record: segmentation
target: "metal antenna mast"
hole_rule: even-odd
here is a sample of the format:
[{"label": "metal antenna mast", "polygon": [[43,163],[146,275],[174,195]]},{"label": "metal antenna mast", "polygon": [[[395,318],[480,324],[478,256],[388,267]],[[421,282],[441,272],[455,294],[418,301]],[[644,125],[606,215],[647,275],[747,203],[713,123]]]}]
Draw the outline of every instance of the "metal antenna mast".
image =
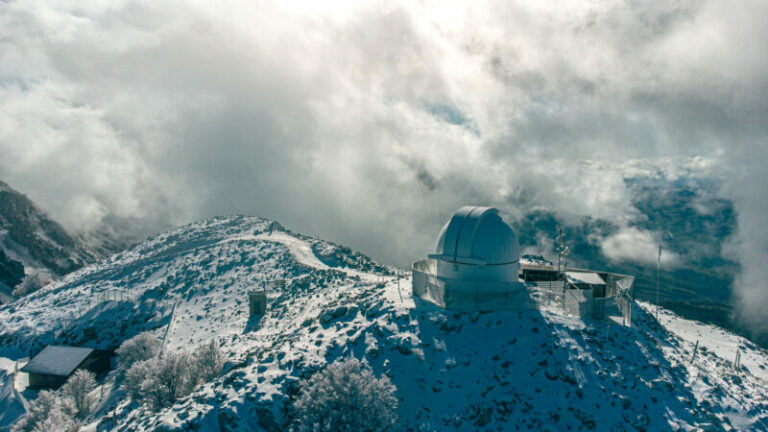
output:
[{"label": "metal antenna mast", "polygon": [[659,317],[660,292],[660,265],[662,250],[661,239],[659,242],[657,262],[656,283],[656,320],[658,323]]},{"label": "metal antenna mast", "polygon": [[[568,255],[570,251],[567,241],[566,237],[560,226],[558,224],[557,229],[556,246],[558,253],[558,275],[561,275],[563,282],[562,289],[563,301],[565,301],[565,291],[567,278],[564,270],[561,274],[561,262],[562,258]],[[567,272],[567,261],[565,264],[565,269]]]},{"label": "metal antenna mast", "polygon": [[565,235],[563,231],[558,224],[557,229],[556,246],[558,254],[558,273],[561,272],[561,259],[569,254],[570,250],[567,244],[567,240]]},{"label": "metal antenna mast", "polygon": [[656,283],[656,319],[658,323],[659,318],[660,298],[660,267],[662,252],[662,242],[665,240],[672,240],[673,238],[672,234],[668,232],[664,232],[659,239],[658,250],[657,262]]}]

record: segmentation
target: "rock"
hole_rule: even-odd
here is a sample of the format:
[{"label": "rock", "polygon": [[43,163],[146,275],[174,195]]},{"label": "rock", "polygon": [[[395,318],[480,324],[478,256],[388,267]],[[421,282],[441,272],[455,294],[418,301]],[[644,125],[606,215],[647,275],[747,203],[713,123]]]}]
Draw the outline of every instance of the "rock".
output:
[{"label": "rock", "polygon": [[491,422],[492,417],[493,409],[489,408],[482,408],[478,413],[477,418],[474,423],[478,426],[484,426]]},{"label": "rock", "polygon": [[403,345],[397,345],[396,348],[400,353],[404,355],[408,355],[412,354],[412,350],[409,346]]},{"label": "rock", "polygon": [[335,308],[326,310],[320,314],[319,320],[321,324],[326,324],[330,322],[335,319],[345,315],[349,310],[348,306],[343,305]]},{"label": "rock", "polygon": [[446,333],[454,331],[458,328],[457,327],[455,323],[449,321],[445,321],[443,322],[442,322],[439,328]]},{"label": "rock", "polygon": [[650,423],[650,419],[648,415],[644,413],[640,413],[634,419],[631,424],[634,428],[640,431],[646,431]]},{"label": "rock", "polygon": [[572,384],[576,384],[578,382],[577,381],[572,370],[565,368],[561,368],[559,372],[559,374],[562,380],[568,383]]},{"label": "rock", "polygon": [[270,432],[278,432],[283,430],[283,429],[274,418],[274,414],[267,408],[261,407],[256,407],[256,414],[258,418],[258,424],[266,430]]},{"label": "rock", "polygon": [[559,372],[557,368],[552,364],[548,364],[545,370],[545,375],[548,379],[552,380],[556,380],[559,376]]},{"label": "rock", "polygon": [[239,418],[237,411],[234,407],[227,406],[219,408],[217,416],[219,428],[222,432],[232,432],[237,430]]}]

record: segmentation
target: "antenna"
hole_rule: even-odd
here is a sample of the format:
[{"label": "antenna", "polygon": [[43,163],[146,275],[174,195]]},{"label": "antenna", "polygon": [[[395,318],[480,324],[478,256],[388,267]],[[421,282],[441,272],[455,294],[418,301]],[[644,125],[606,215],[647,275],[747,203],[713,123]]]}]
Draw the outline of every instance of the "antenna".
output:
[{"label": "antenna", "polygon": [[664,232],[659,239],[658,248],[657,264],[656,281],[656,321],[659,322],[660,293],[660,267],[662,252],[662,242],[665,240],[669,240],[673,239],[672,234],[668,232]]},{"label": "antenna", "polygon": [[561,272],[561,263],[562,257],[568,256],[570,249],[567,243],[567,239],[561,227],[558,224],[557,229],[556,243],[556,247],[558,254],[558,273]]}]

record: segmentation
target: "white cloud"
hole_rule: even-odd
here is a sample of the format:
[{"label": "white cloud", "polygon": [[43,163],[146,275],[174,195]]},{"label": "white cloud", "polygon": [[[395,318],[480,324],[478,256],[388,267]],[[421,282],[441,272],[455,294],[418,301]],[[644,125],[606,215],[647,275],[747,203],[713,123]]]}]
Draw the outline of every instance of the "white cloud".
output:
[{"label": "white cloud", "polygon": [[[618,262],[625,261],[629,261],[647,264],[656,264],[658,259],[659,247],[658,239],[654,237],[653,233],[633,227],[626,227],[621,229],[616,233],[601,240],[600,246],[604,255],[610,259]],[[666,268],[678,266],[681,261],[680,257],[676,253],[662,248],[661,261],[661,265]]]}]

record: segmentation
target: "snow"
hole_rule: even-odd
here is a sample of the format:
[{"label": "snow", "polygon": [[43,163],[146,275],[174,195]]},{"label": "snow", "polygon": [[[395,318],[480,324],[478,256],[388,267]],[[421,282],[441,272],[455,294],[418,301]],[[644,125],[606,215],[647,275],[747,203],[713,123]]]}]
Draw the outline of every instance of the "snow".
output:
[{"label": "snow", "polygon": [[[268,234],[270,220],[242,217],[227,217],[198,222],[157,236],[124,253],[85,268],[20,301],[0,308],[0,356],[19,359],[38,341],[64,340],[94,347],[111,347],[145,330],[162,336],[168,328],[166,350],[193,349],[215,337],[229,360],[223,375],[173,406],[153,414],[126,399],[113,372],[105,381],[105,399],[97,412],[98,430],[280,430],[297,384],[331,361],[351,356],[365,360],[377,375],[387,374],[398,389],[400,422],[405,430],[637,430],[650,420],[647,430],[693,430],[701,424],[714,423],[723,430],[760,430],[768,418],[768,383],[756,368],[768,361],[766,353],[715,327],[688,323],[665,311],[660,327],[643,305],[636,307],[634,328],[608,326],[544,310],[464,314],[442,310],[411,295],[410,278],[392,278],[393,271],[345,248],[279,229]],[[248,317],[247,292],[277,278],[285,281],[284,288],[268,288],[268,312],[262,317]],[[743,347],[744,370],[733,370],[725,342],[714,343],[721,338]],[[103,302],[88,308],[95,295],[111,289],[123,290],[131,300]],[[707,347],[691,365],[693,334]]]},{"label": "snow", "polygon": [[[699,346],[704,348],[720,357],[724,360],[734,362],[737,351],[741,351],[741,364],[752,374],[768,382],[768,358],[767,353],[748,340],[716,326],[686,319],[677,316],[672,312],[660,307],[659,317],[662,325],[674,334],[692,344],[699,342]],[[639,303],[646,310],[655,312],[655,306],[647,303]]]},{"label": "snow", "polygon": [[0,431],[6,430],[22,415],[26,412],[27,402],[18,389],[18,377],[13,374],[15,368],[16,362],[9,359],[0,357]]}]

